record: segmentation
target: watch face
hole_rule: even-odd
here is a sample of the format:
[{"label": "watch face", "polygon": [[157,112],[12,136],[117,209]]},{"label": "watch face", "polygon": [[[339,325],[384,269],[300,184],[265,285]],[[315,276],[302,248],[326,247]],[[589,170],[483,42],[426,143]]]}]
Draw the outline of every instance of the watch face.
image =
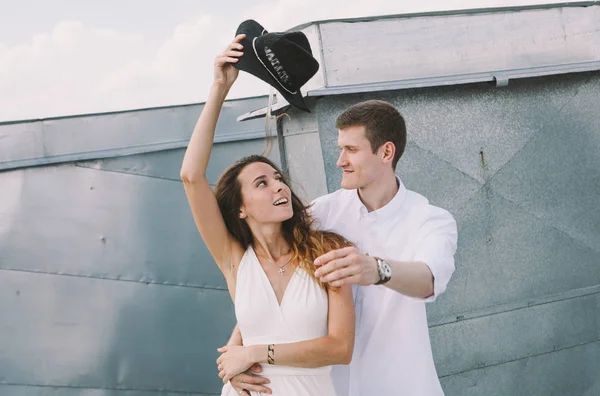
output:
[{"label": "watch face", "polygon": [[377,260],[378,266],[378,270],[380,277],[380,281],[381,283],[385,282],[390,279],[392,275],[391,266],[386,262],[380,259]]},{"label": "watch face", "polygon": [[391,277],[392,273],[391,272],[391,268],[389,264],[387,262],[383,261],[382,264],[382,270],[383,274],[387,277]]}]

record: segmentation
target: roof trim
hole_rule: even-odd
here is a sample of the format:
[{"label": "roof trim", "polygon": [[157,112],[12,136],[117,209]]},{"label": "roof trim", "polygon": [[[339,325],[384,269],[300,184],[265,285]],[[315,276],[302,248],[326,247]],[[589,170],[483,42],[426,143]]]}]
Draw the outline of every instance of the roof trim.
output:
[{"label": "roof trim", "polygon": [[[14,160],[4,162],[0,161],[0,171],[12,170],[21,168],[73,162],[111,158],[162,151],[184,148],[188,145],[189,139],[129,146],[116,148],[64,154],[59,155],[38,157]],[[216,144],[221,143],[252,140],[265,138],[265,130],[258,130],[256,131],[228,134],[223,136],[215,136],[214,143]]]},{"label": "roof trim", "polygon": [[568,2],[544,4],[539,4],[519,6],[496,7],[467,9],[459,9],[440,11],[434,11],[413,13],[384,15],[365,17],[330,19],[313,21],[298,25],[287,30],[289,31],[296,31],[304,29],[312,25],[319,25],[329,23],[352,23],[369,22],[390,19],[399,19],[423,17],[451,16],[454,15],[473,15],[487,13],[513,12],[544,9],[548,9],[570,7],[587,7],[600,5],[600,1],[581,1],[577,2]]},{"label": "roof trim", "polygon": [[[85,113],[69,115],[41,118],[18,120],[0,121],[0,126],[5,125],[28,123],[53,120],[70,119],[82,117],[97,116],[122,114],[158,110],[180,108],[195,106],[202,106],[207,102],[199,102],[197,103],[181,104],[151,107],[131,109],[104,112],[90,113]],[[257,95],[253,96],[243,97],[224,100],[228,103],[255,99],[268,98],[268,95]]]},{"label": "roof trim", "polygon": [[[396,90],[456,85],[484,82],[495,82],[496,86],[500,87],[508,85],[511,79],[530,78],[572,73],[600,71],[600,60],[584,62],[518,69],[485,72],[456,75],[440,76],[406,80],[386,81],[382,82],[340,86],[336,86],[308,91],[306,96],[315,97]],[[267,107],[240,115],[236,121],[245,121],[266,115]],[[289,106],[287,102],[278,106],[274,105],[272,111],[280,110]]]},{"label": "roof trim", "polygon": [[339,86],[335,86],[309,91],[306,95],[312,97],[370,92],[416,88],[453,85],[495,81],[497,86],[504,86],[508,84],[511,79],[529,78],[553,75],[584,72],[596,71],[600,70],[600,61],[590,61],[584,62],[517,69],[464,74],[432,77],[361,84]]}]

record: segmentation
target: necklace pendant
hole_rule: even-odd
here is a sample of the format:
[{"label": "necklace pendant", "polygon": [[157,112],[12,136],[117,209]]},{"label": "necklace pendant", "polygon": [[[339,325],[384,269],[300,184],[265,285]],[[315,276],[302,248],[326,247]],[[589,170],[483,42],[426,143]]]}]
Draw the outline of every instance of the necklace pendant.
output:
[{"label": "necklace pendant", "polygon": [[283,276],[285,271],[283,268],[279,268],[279,274]]}]

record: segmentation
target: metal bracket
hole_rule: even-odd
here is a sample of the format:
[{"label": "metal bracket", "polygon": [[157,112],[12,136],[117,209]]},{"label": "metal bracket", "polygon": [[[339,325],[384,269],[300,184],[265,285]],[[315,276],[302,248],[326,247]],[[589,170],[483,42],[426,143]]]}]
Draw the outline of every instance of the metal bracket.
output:
[{"label": "metal bracket", "polygon": [[505,75],[494,75],[494,80],[496,87],[504,87],[508,85],[509,83],[509,77]]}]

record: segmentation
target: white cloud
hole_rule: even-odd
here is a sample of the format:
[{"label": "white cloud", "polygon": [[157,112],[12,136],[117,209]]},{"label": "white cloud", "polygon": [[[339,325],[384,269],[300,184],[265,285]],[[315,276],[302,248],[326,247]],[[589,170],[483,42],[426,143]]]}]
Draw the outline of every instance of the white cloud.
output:
[{"label": "white cloud", "polygon": [[[170,35],[162,40],[150,40],[141,32],[134,33],[87,26],[78,21],[64,21],[56,24],[50,32],[34,35],[28,45],[10,46],[0,43],[0,121],[54,116],[197,102],[205,100],[212,78],[212,61],[233,36],[237,24],[245,18],[255,18],[271,31],[285,30],[302,23],[323,19],[377,15],[431,10],[441,8],[463,8],[508,5],[507,1],[487,0],[454,0],[419,2],[392,2],[385,0],[303,0],[263,1],[246,9],[223,7],[223,15],[200,14],[173,28]],[[266,94],[269,88],[258,79],[242,73],[229,97],[239,97]],[[541,2],[537,0],[527,1],[513,0],[510,5]]]},{"label": "white cloud", "polygon": [[91,88],[99,77],[120,66],[124,59],[131,59],[142,41],[142,36],[128,33],[89,28],[76,21],[65,21],[57,24],[51,32],[35,35],[28,45],[10,47],[4,46],[0,48],[0,120],[68,114],[67,113],[102,110],[95,107],[95,99]]},{"label": "white cloud", "polygon": [[[142,35],[125,32],[88,27],[79,22],[66,21],[58,23],[51,32],[34,36],[28,45],[9,47],[0,44],[0,121],[55,116],[198,102],[204,101],[212,80],[212,62],[214,57],[228,42],[229,37],[233,37],[235,27],[227,26],[213,16],[203,15],[194,20],[176,26],[169,37],[161,42],[147,42]],[[251,76],[243,76],[231,96],[241,97],[267,93],[267,86]]]}]

